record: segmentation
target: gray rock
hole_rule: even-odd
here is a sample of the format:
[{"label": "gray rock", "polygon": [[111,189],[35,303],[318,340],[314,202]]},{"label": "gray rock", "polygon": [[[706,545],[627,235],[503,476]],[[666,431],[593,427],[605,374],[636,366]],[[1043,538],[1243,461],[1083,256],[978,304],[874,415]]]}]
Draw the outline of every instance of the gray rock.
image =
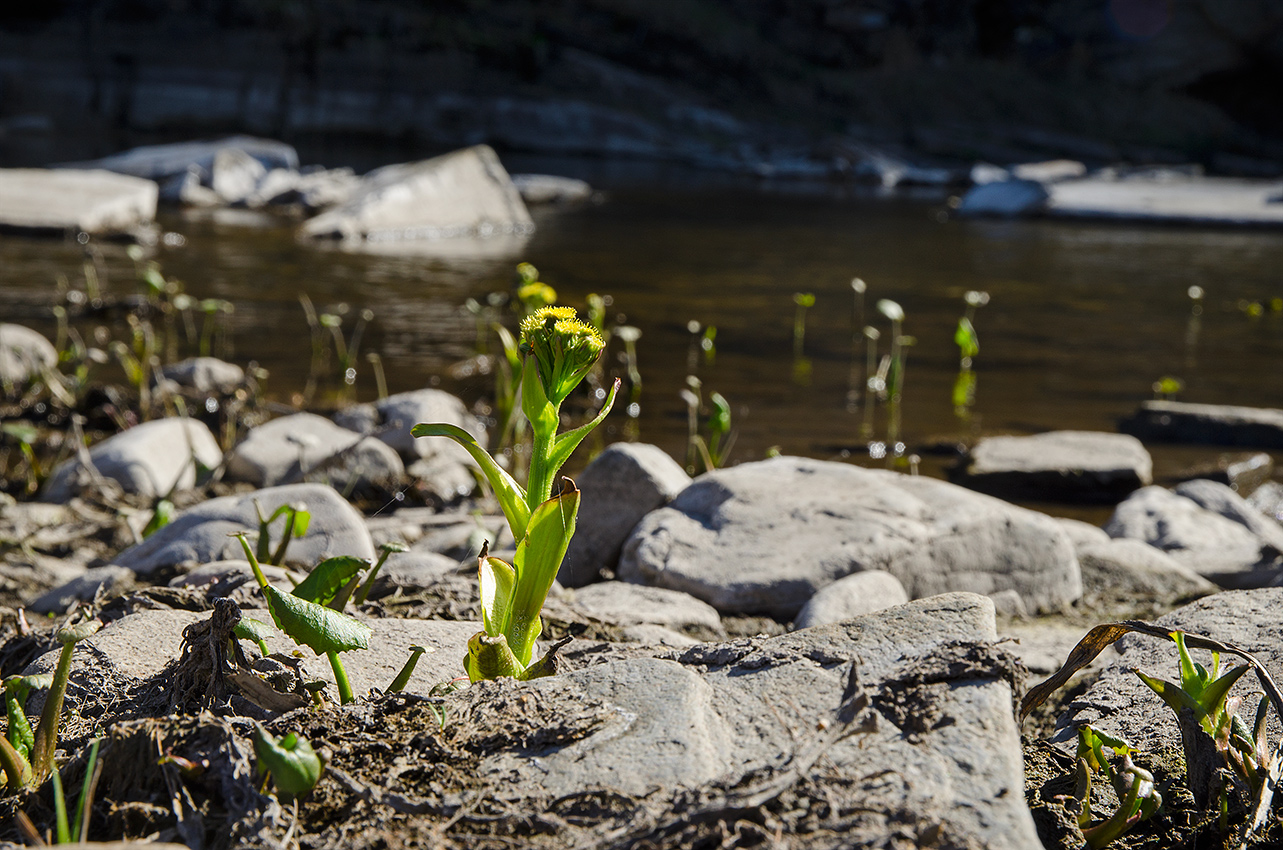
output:
[{"label": "gray rock", "polygon": [[1084,176],[1087,171],[1085,164],[1075,160],[1060,159],[1047,161],[1022,163],[1012,166],[1011,173],[1016,179],[1036,181],[1040,183],[1052,183]]},{"label": "gray rock", "polygon": [[585,181],[577,179],[543,174],[514,174],[511,178],[525,203],[529,205],[557,203],[563,204],[580,202],[590,199],[593,193],[592,187]]},{"label": "gray rock", "polygon": [[1265,482],[1252,493],[1246,500],[1251,506],[1265,516],[1283,524],[1283,485],[1276,482]]},{"label": "gray rock", "polygon": [[[260,490],[243,496],[229,496],[212,499],[180,513],[167,525],[139,544],[122,551],[112,562],[145,575],[159,568],[191,561],[202,563],[239,558],[243,553],[240,543],[227,535],[243,531],[251,533],[251,541],[258,528],[255,499],[267,516],[284,504],[304,504],[312,516],[306,535],[291,541],[287,551],[287,562],[309,568],[325,558],[343,555],[372,559],[376,553],[361,515],[332,488],[318,484],[295,484]],[[280,517],[269,527],[273,546],[280,539],[285,517]]]},{"label": "gray rock", "polygon": [[1140,441],[1128,435],[1077,431],[1056,431],[1030,436],[1006,436],[983,438],[973,447],[964,463],[951,474],[951,480],[975,490],[1008,499],[1105,503],[1115,503],[1133,491],[1152,482],[1152,460]]},{"label": "gray rock", "polygon": [[7,384],[25,385],[40,377],[44,369],[57,370],[58,353],[53,344],[38,332],[21,325],[0,323],[0,383]]},{"label": "gray rock", "polygon": [[193,207],[217,207],[223,204],[222,198],[212,189],[202,184],[202,177],[208,175],[196,166],[191,166],[185,172],[161,179],[159,183],[159,200],[165,203]]},{"label": "gray rock", "polygon": [[[803,776],[822,770],[828,779],[853,783],[849,791],[860,814],[843,822],[843,846],[864,846],[884,838],[893,825],[912,834],[941,827],[955,845],[1023,849],[1040,846],[1022,794],[1024,761],[1011,710],[1011,688],[999,671],[1004,656],[989,645],[994,639],[993,611],[987,598],[949,593],[843,623],[772,638],[693,647],[674,660],[640,658],[601,664],[528,684],[553,705],[601,705],[601,727],[572,744],[550,743],[487,757],[478,772],[505,796],[520,797],[529,787],[553,798],[601,789],[632,796],[635,803],[660,816],[683,789],[733,788],[755,770],[772,776],[789,764],[804,765],[811,746],[824,745],[823,766],[805,767]],[[862,689],[872,702],[852,723],[862,731],[822,745],[852,687]],[[977,660],[950,674],[950,661],[962,653]],[[896,782],[883,780],[886,765],[895,765]],[[630,822],[639,815],[629,806]]]},{"label": "gray rock", "polygon": [[1216,585],[1162,551],[1140,540],[1116,539],[1077,550],[1085,593],[1098,595],[1112,601],[1136,598],[1159,604],[1169,605],[1217,592]]},{"label": "gray rock", "polygon": [[[443,577],[458,572],[461,566],[459,561],[437,553],[426,551],[411,551],[392,554],[384,564],[371,589],[370,599],[381,599],[398,591],[412,593],[431,588],[439,583]],[[475,560],[469,567],[475,579]]]},{"label": "gray rock", "polygon": [[660,448],[649,444],[615,443],[607,448],[590,463],[575,482],[583,493],[576,530],[558,574],[558,580],[567,587],[580,587],[598,579],[602,570],[612,570],[616,567],[624,542],[644,515],[666,504],[691,483],[690,476]]},{"label": "gray rock", "polygon": [[[169,586],[203,591],[208,599],[231,598],[243,605],[255,606],[262,604],[262,597],[259,593],[256,579],[249,561],[241,559],[228,559],[203,564],[170,580]],[[294,585],[285,569],[268,564],[261,564],[260,568],[268,582],[282,591],[290,592]]]},{"label": "gray rock", "polygon": [[103,566],[89,569],[82,575],[44,594],[28,605],[28,610],[41,614],[63,614],[74,602],[91,602],[100,590],[109,591],[128,584],[134,580],[134,571],[118,566]]},{"label": "gray rock", "polygon": [[316,414],[302,412],[276,419],[252,429],[244,440],[233,449],[227,460],[227,475],[232,480],[246,481],[260,487],[305,480],[327,483],[343,492],[393,491],[404,481],[405,472],[401,459],[393,449],[382,441],[347,430]]},{"label": "gray rock", "polygon": [[239,148],[233,147],[226,147],[215,152],[210,173],[210,187],[226,205],[244,203],[252,196],[261,180],[266,176],[267,170],[260,161]]},{"label": "gray rock", "polygon": [[215,160],[220,152],[232,149],[248,154],[268,169],[277,168],[298,169],[298,157],[293,147],[282,142],[241,135],[213,141],[196,141],[138,147],[94,161],[66,164],[64,168],[95,168],[160,181],[195,170],[207,185],[214,168]]},{"label": "gray rock", "polygon": [[794,621],[794,628],[799,630],[839,622],[908,602],[909,598],[902,584],[892,574],[879,570],[867,570],[844,577],[820,589],[803,607]]},{"label": "gray rock", "polygon": [[103,236],[130,234],[155,219],[158,193],[156,184],[150,181],[104,171],[45,170],[39,169],[0,169],[0,231],[10,231],[60,235],[82,232]]},{"label": "gray rock", "polygon": [[716,610],[706,603],[679,591],[615,581],[598,583],[577,589],[573,595],[574,605],[595,618],[614,624],[626,626],[645,624],[657,625],[680,631],[693,631],[709,636],[725,635],[721,620]]},{"label": "gray rock", "polygon": [[245,372],[240,366],[212,357],[194,357],[162,367],[160,371],[161,376],[183,387],[203,393],[229,394],[239,387],[245,380]]},{"label": "gray rock", "polygon": [[1088,547],[1106,543],[1112,538],[1101,528],[1084,521],[1070,518],[1056,518],[1062,529],[1068,536],[1077,553]]},{"label": "gray rock", "polygon": [[[219,467],[223,458],[222,452],[208,427],[196,419],[166,418],[143,423],[106,439],[89,450],[89,459],[99,474],[118,483],[125,491],[153,498],[196,486],[198,465],[210,470]],[[55,468],[42,494],[45,501],[66,502],[79,488],[93,479],[77,457]]]},{"label": "gray rock", "polygon": [[1047,188],[1037,181],[1012,179],[985,183],[973,187],[964,195],[957,211],[963,215],[986,216],[1012,216],[1032,214],[1042,210],[1049,196]]},{"label": "gray rock", "polygon": [[350,167],[331,169],[318,169],[303,173],[285,169],[273,169],[266,174],[246,202],[250,207],[298,205],[308,211],[317,211],[346,202],[361,183]]},{"label": "gray rock", "polygon": [[670,647],[680,649],[686,649],[699,644],[699,640],[687,634],[668,627],[651,623],[642,623],[623,627],[621,633],[624,640],[654,646]]},{"label": "gray rock", "polygon": [[1203,507],[1191,499],[1157,486],[1140,489],[1117,507],[1105,530],[1111,537],[1141,540],[1165,552],[1182,564],[1221,586],[1238,588],[1260,586],[1274,580],[1278,573],[1278,551],[1244,524]]},{"label": "gray rock", "polygon": [[1208,479],[1197,479],[1179,484],[1174,489],[1175,493],[1190,499],[1203,508],[1240,524],[1259,537],[1279,553],[1283,553],[1283,528],[1268,519],[1229,486]]},{"label": "gray rock", "polygon": [[1221,405],[1194,404],[1170,401],[1147,401],[1142,403],[1136,414],[1120,423],[1120,429],[1147,441],[1162,441],[1273,449],[1283,448],[1283,410]]},{"label": "gray rock", "polygon": [[[1120,735],[1143,751],[1180,750],[1181,744],[1176,718],[1168,706],[1131,671],[1137,668],[1152,676],[1179,682],[1180,674],[1177,649],[1172,642],[1135,634],[1126,636],[1115,645],[1122,655],[1105,669],[1099,679],[1083,694],[1076,696],[1059,721],[1053,740],[1068,748],[1075,744],[1075,727],[1086,722],[1112,734]],[[1283,643],[1277,611],[1283,603],[1283,588],[1221,592],[1199,600],[1158,619],[1155,624],[1166,629],[1179,629],[1233,644],[1255,655],[1269,672],[1283,668]],[[1229,694],[1245,696],[1245,704],[1240,711],[1250,725],[1260,686],[1250,671],[1236,684]],[[1194,661],[1212,669],[1210,652],[1193,649]],[[1224,654],[1220,659],[1222,673],[1242,662],[1238,659]]]},{"label": "gray rock", "polygon": [[413,438],[410,432],[415,425],[424,422],[448,423],[459,427],[476,437],[482,447],[488,443],[485,428],[457,397],[431,388],[405,392],[390,396],[376,403],[372,412],[367,404],[343,410],[333,418],[339,425],[364,433],[371,432],[398,452],[407,466],[407,473],[426,482],[439,497],[448,501],[471,492],[475,485],[475,479],[469,470],[474,464],[465,450],[446,437]]},{"label": "gray rock", "polygon": [[334,238],[375,242],[530,233],[534,226],[519,193],[492,149],[483,144],[424,161],[387,166],[368,173],[348,200],[304,223],[302,233],[311,238]]},{"label": "gray rock", "polygon": [[1158,173],[1115,176],[1100,174],[1087,178],[1056,183],[1049,186],[1050,195],[1046,203],[1046,214],[1059,217],[1125,219],[1179,223],[1206,223],[1252,225],[1277,225],[1283,222],[1283,205],[1270,203],[1270,198],[1279,191],[1279,182],[1229,178],[1186,176],[1167,171]]},{"label": "gray rock", "polygon": [[[67,702],[71,711],[78,710],[77,692],[98,692],[95,683],[146,680],[159,674],[168,662],[180,656],[183,628],[211,616],[207,613],[172,610],[145,610],[114,621],[76,647]],[[467,640],[480,629],[480,624],[461,621],[431,621],[396,619],[365,620],[373,628],[369,649],[343,653],[341,659],[355,694],[363,695],[373,688],[384,689],[390,684],[409,656],[412,644],[430,649],[420,659],[405,691],[427,696],[434,685],[463,675],[462,661],[467,652]],[[308,673],[333,683],[333,672],[327,660],[279,633],[265,641],[272,652],[302,651]],[[51,672],[57,664],[58,650],[42,655],[27,668],[26,673]],[[271,615],[265,610],[243,609],[243,615],[271,625]],[[329,696],[338,699],[333,686]]]},{"label": "gray rock", "polygon": [[1181,473],[1179,477],[1186,480],[1207,479],[1226,485],[1240,495],[1246,497],[1269,479],[1274,469],[1273,459],[1270,454],[1263,452],[1223,454],[1213,462],[1201,464]]},{"label": "gray rock", "polygon": [[1018,592],[1014,590],[1009,589],[988,594],[988,598],[993,602],[996,616],[1011,619],[1026,619],[1029,615],[1028,607]]},{"label": "gray rock", "polygon": [[960,588],[985,593],[1016,589],[1035,610],[1052,610],[1076,600],[1082,589],[1070,539],[1053,519],[944,482],[841,464],[786,457],[742,465],[701,476],[666,507],[646,515],[626,543],[620,562],[620,579],[683,590],[709,602],[723,613],[764,613],[791,620],[819,588],[860,570],[880,569],[894,574],[913,598]]}]

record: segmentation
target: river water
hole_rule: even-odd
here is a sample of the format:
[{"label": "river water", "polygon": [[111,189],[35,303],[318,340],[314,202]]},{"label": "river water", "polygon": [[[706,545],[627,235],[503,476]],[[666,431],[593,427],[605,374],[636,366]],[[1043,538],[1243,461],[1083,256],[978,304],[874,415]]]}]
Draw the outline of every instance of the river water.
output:
[{"label": "river water", "polygon": [[[463,302],[512,289],[518,260],[531,261],[565,302],[582,308],[589,292],[611,296],[610,316],[641,329],[637,352],[642,381],[636,435],[682,457],[686,440],[686,406],[680,395],[690,372],[730,401],[737,435],[732,462],[761,458],[770,449],[817,457],[867,456],[860,396],[866,347],[852,333],[863,321],[880,329],[885,354],[891,326],[872,306],[880,298],[894,299],[905,309],[904,333],[917,341],[908,351],[903,394],[903,436],[910,450],[984,433],[1025,433],[1064,428],[1113,430],[1166,374],[1183,380],[1185,401],[1283,407],[1283,314],[1271,300],[1283,297],[1283,233],[1090,222],[958,220],[944,198],[881,197],[821,187],[768,188],[666,175],[641,180],[596,173],[608,190],[600,201],[571,209],[536,211],[537,232],[523,247],[450,257],[347,252],[298,243],[293,221],[240,211],[164,214],[162,226],[185,237],[185,246],[160,248],[155,258],[196,297],[232,301],[230,360],[258,362],[270,372],[266,392],[283,402],[302,390],[309,366],[309,331],[297,295],[305,292],[320,309],[347,304],[346,328],[363,308],[375,314],[360,347],[381,354],[391,392],[434,384],[474,401],[490,394],[491,377],[452,373],[452,366],[474,354],[476,324]],[[0,320],[17,321],[54,335],[48,306],[57,276],[82,281],[83,250],[80,245],[0,237]],[[969,290],[987,291],[991,301],[977,311],[976,401],[968,422],[958,418],[950,397],[960,361],[953,333]],[[135,292],[133,267],[122,246],[100,246],[108,291]],[[806,313],[802,371],[794,360],[795,293],[813,293],[816,305]],[[714,358],[692,350],[691,322],[717,327]],[[1156,448],[1160,474],[1215,450],[1186,453]],[[373,373],[361,356],[354,394],[362,401],[376,396]],[[858,276],[868,284],[862,322],[850,280]],[[612,415],[607,439],[621,439],[626,421],[622,411]],[[1192,286],[1203,288],[1200,316],[1188,293]],[[883,437],[884,410],[876,410],[874,437]]]}]

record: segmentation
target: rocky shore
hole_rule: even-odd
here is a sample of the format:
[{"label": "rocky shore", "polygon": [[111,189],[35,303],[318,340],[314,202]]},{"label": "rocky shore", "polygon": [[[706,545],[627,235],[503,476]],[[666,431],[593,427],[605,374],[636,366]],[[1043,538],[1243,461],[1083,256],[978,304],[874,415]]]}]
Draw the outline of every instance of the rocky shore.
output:
[{"label": "rocky shore", "polygon": [[[1060,795],[1073,794],[1076,723],[1127,739],[1168,803],[1112,846],[1158,847],[1174,833],[1199,841],[1220,829],[1185,778],[1177,719],[1128,669],[1180,680],[1174,645],[1134,637],[1081,674],[1058,720],[1064,691],[1020,725],[1013,702],[1063,663],[1091,626],[1136,616],[1234,643],[1273,669],[1280,646],[1271,611],[1283,560],[1283,486],[1259,474],[1154,487],[1145,445],[1130,436],[1068,432],[980,440],[957,465],[955,482],[786,456],[690,476],[655,446],[617,442],[598,454],[577,477],[583,500],[576,535],[544,614],[546,639],[574,638],[561,651],[562,673],[526,684],[503,680],[460,687],[467,641],[480,627],[475,564],[483,542],[502,556],[514,546],[495,505],[477,489],[467,454],[445,440],[409,436],[415,422],[448,422],[486,443],[486,426],[456,398],[428,388],[333,413],[254,409],[240,365],[200,358],[168,367],[153,389],[151,410],[239,411],[239,438],[229,445],[199,417],[147,416],[125,388],[112,396],[137,424],[72,451],[72,437],[27,437],[46,449],[65,439],[59,464],[0,504],[2,675],[52,673],[58,657],[54,626],[89,616],[105,625],[74,650],[59,747],[64,787],[79,788],[92,740],[101,739],[102,772],[88,821],[90,838],[177,841],[190,847],[569,846],[792,846],[1081,847],[1083,834]],[[342,653],[355,704],[338,705],[332,667],[275,630],[255,641],[208,642],[222,617],[272,620],[234,534],[265,535],[276,550],[290,520],[286,505],[310,515],[266,577],[285,592],[326,557],[387,558],[367,597],[347,609],[372,630],[368,649]],[[255,777],[254,721],[279,735],[295,732],[323,751],[327,769],[296,807]],[[50,342],[18,326],[0,325],[8,423],[27,410],[58,359]],[[1283,413],[1193,406],[1211,443],[1259,444],[1260,423]],[[1003,500],[1041,494],[1043,500],[1118,503],[1104,528],[1046,515]],[[54,821],[49,787],[2,797],[6,840],[19,841],[19,811],[41,832]],[[1251,794],[1239,788],[1227,798],[1234,831],[1245,821]],[[1084,823],[1106,819],[1119,802],[1099,791]],[[423,652],[403,688],[389,687],[415,646]],[[46,692],[34,690],[25,708],[36,717]],[[1278,839],[1269,825],[1253,841]]]}]

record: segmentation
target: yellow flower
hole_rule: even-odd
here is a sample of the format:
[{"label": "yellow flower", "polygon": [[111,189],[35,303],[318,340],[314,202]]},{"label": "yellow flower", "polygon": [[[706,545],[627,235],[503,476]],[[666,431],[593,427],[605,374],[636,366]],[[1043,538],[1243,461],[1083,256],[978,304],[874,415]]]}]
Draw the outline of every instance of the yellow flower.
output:
[{"label": "yellow flower", "polygon": [[578,319],[573,307],[545,307],[535,311],[520,323],[522,353],[535,358],[541,383],[548,399],[554,406],[559,405],[579,383],[593,366],[604,347],[602,337],[594,327]]}]

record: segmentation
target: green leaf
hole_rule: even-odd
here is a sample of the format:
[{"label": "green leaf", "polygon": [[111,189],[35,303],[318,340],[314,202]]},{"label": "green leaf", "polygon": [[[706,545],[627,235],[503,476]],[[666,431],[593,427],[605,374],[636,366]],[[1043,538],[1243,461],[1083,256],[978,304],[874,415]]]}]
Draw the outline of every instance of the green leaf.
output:
[{"label": "green leaf", "polygon": [[978,337],[970,320],[965,316],[960,319],[955,333],[954,340],[958,347],[963,358],[973,358],[979,354]]},{"label": "green leaf", "polygon": [[563,479],[563,493],[538,506],[532,515],[527,534],[519,543],[514,561],[517,575],[517,586],[510,620],[506,630],[509,644],[524,668],[530,663],[534,645],[542,629],[539,613],[560,567],[570,540],[574,533],[580,494],[570,479]]},{"label": "green leaf", "polygon": [[1241,676],[1248,671],[1249,666],[1245,664],[1228,672],[1208,685],[1198,697],[1198,702],[1209,715],[1215,715],[1219,713],[1228,692]]},{"label": "green leaf", "polygon": [[347,615],[283,592],[269,584],[262,590],[268,601],[269,610],[277,627],[297,643],[307,646],[317,653],[322,654],[368,648],[368,642],[372,630],[366,625]]},{"label": "green leaf", "polygon": [[315,787],[323,771],[324,765],[309,741],[291,733],[279,740],[255,721],[254,747],[259,760],[259,772],[270,772],[277,790],[294,797],[305,794]]},{"label": "green leaf", "polygon": [[561,434],[554,439],[547,463],[550,476],[555,476],[584,438],[602,422],[611,409],[621,384],[620,379],[616,378],[602,408],[594,419],[579,428]]},{"label": "green leaf", "polygon": [[1161,697],[1166,704],[1179,716],[1182,709],[1189,708],[1196,719],[1201,725],[1207,716],[1207,712],[1197,700],[1185,690],[1175,683],[1151,677],[1139,670],[1135,670],[1136,675],[1157,694]]},{"label": "green leaf", "polygon": [[370,566],[369,562],[363,559],[350,556],[341,556],[323,560],[293,589],[292,594],[297,597],[321,605],[327,605],[348,583],[354,577]]},{"label": "green leaf", "polygon": [[258,620],[242,617],[234,628],[234,634],[237,638],[259,642],[265,641],[267,638],[275,636],[276,632],[272,627]]},{"label": "green leaf", "polygon": [[142,537],[145,539],[170,523],[175,509],[174,503],[168,499],[162,499],[157,502],[152,516],[142,532]]},{"label": "green leaf", "polygon": [[480,604],[486,633],[492,637],[504,634],[511,617],[514,594],[516,586],[516,574],[514,568],[502,560],[488,556],[488,547],[483,545],[482,551],[478,559],[479,573]]},{"label": "green leaf", "polygon": [[411,433],[413,437],[442,436],[452,439],[466,450],[481,469],[490,484],[516,539],[520,539],[524,535],[530,516],[525,490],[478,444],[477,439],[461,428],[445,423],[419,423],[412,428]]}]

